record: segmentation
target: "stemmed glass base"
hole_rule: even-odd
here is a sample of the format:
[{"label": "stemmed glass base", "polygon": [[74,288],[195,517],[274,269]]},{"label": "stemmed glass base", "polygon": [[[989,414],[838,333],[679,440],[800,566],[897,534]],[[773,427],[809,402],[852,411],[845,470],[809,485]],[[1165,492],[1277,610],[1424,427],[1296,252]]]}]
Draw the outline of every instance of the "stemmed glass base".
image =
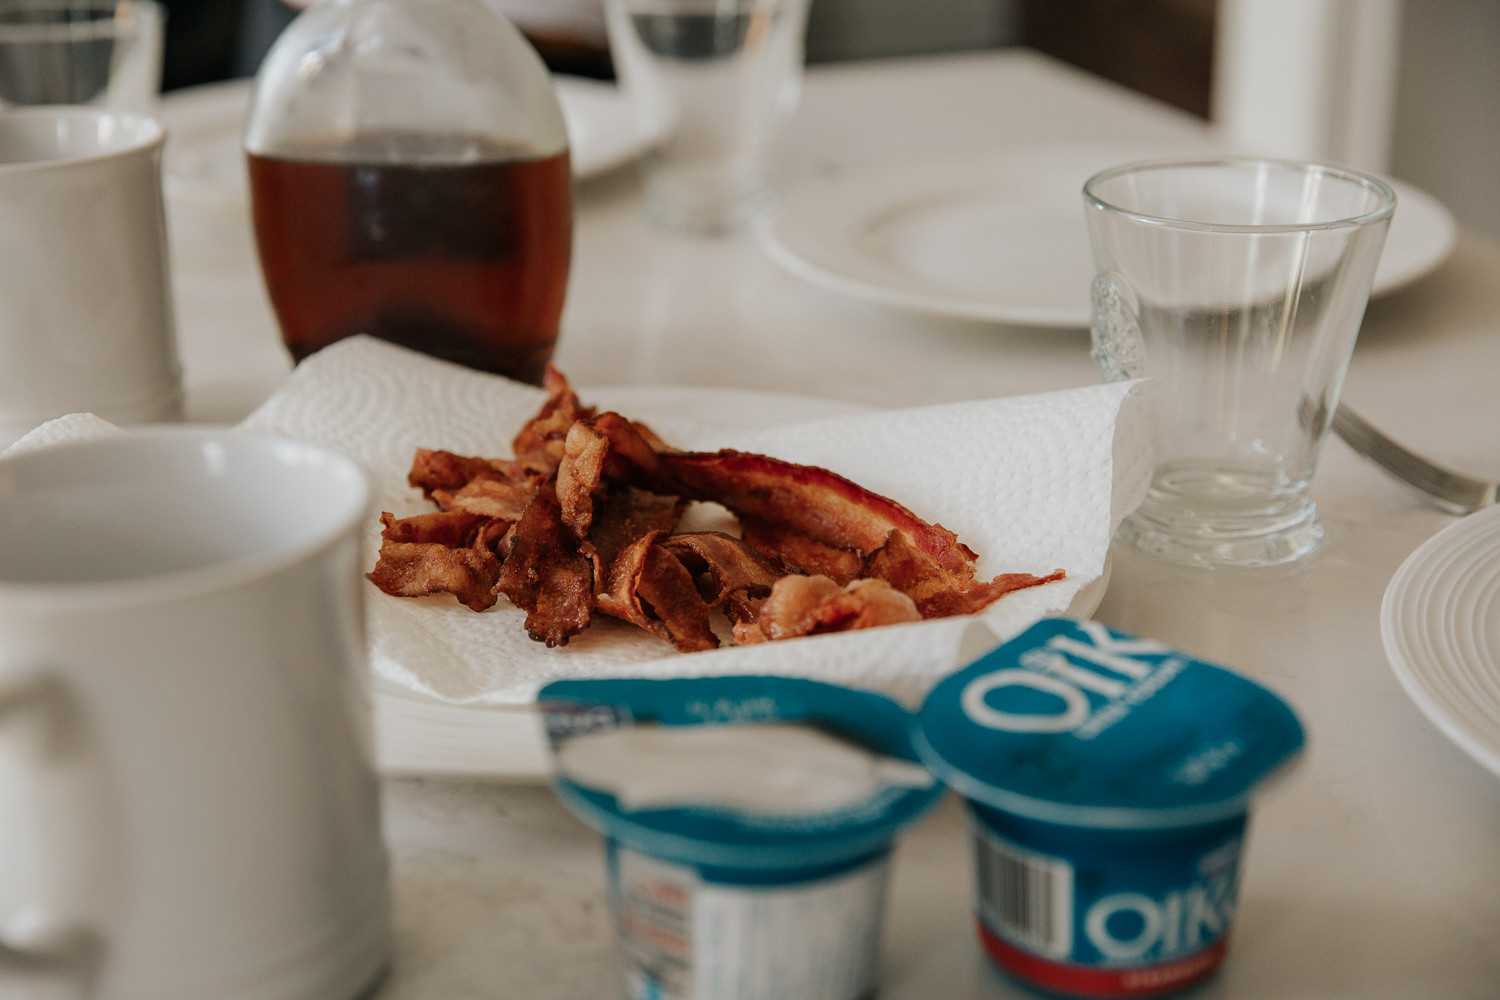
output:
[{"label": "stemmed glass base", "polygon": [[1262,511],[1237,516],[1232,514],[1213,515],[1164,502],[1155,486],[1139,508],[1122,523],[1115,537],[1154,557],[1175,564],[1205,568],[1257,568],[1287,564],[1311,555],[1321,545],[1325,532],[1313,501],[1305,496],[1296,497],[1272,512]]}]

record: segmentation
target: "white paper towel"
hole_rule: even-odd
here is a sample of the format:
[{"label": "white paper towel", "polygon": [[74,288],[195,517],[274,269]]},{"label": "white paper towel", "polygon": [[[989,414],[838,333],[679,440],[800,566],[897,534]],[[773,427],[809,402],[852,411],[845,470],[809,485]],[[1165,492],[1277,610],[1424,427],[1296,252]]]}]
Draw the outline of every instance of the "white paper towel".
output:
[{"label": "white paper towel", "polygon": [[[978,616],[1002,639],[1040,617],[1067,609],[1081,588],[1100,577],[1113,531],[1144,494],[1150,475],[1150,426],[1131,384],[1121,383],[1027,397],[866,414],[748,430],[715,426],[713,412],[683,413],[666,391],[657,405],[624,415],[645,422],[678,448],[704,450],[730,447],[829,468],[949,528],[979,554],[978,575],[1067,570],[1067,580],[1010,594]],[[386,596],[370,587],[368,604],[372,665],[378,675],[446,702],[524,705],[549,679],[587,675],[685,676],[724,673],[792,673],[916,697],[955,665],[968,617],[682,655],[644,631],[604,616],[563,648],[550,649],[526,637],[523,613],[504,600],[478,614],[446,596],[415,599]],[[416,447],[508,458],[511,438],[545,396],[540,390],[447,364],[368,338],[354,338],[325,349],[298,365],[287,385],[244,423],[329,447],[362,462],[373,476],[376,504],[400,517],[434,508],[405,482]],[[369,566],[379,548],[379,526],[373,517],[367,535]]]},{"label": "white paper towel", "polygon": [[[646,422],[674,446],[697,450],[735,448],[831,469],[952,530],[979,555],[978,576],[1066,569],[1067,580],[1010,594],[978,615],[686,654],[630,625],[602,616],[564,648],[549,649],[526,636],[523,613],[504,600],[478,614],[445,595],[410,600],[367,590],[371,662],[376,675],[444,702],[482,705],[524,705],[547,680],[573,676],[681,676],[738,673],[792,674],[878,689],[913,702],[976,645],[970,626],[980,620],[998,642],[1045,615],[1067,611],[1082,589],[1100,579],[1113,531],[1145,494],[1151,471],[1149,412],[1131,382],[1047,394],[789,423],[769,412],[761,429],[725,426],[701,408],[711,393],[670,391],[624,415]],[[368,338],[352,338],[321,351],[297,366],[286,386],[243,423],[328,447],[361,462],[371,474],[376,506],[401,517],[435,508],[405,481],[416,447],[507,458],[514,433],[544,399],[543,391],[441,362]],[[85,415],[51,422],[16,443],[18,449],[114,430],[109,423]],[[366,533],[367,565],[374,567],[381,528],[373,513]]]}]

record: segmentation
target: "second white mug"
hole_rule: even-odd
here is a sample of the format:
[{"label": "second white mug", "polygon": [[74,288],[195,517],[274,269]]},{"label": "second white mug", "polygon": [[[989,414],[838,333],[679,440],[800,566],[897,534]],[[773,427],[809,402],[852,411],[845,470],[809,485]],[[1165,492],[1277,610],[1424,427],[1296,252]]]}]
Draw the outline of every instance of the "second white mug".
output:
[{"label": "second white mug", "polygon": [[117,424],[181,419],[181,377],[176,344],[161,176],[164,129],[154,119],[77,107],[11,108],[0,115],[0,286],[0,448],[44,421],[72,412],[92,412]]}]

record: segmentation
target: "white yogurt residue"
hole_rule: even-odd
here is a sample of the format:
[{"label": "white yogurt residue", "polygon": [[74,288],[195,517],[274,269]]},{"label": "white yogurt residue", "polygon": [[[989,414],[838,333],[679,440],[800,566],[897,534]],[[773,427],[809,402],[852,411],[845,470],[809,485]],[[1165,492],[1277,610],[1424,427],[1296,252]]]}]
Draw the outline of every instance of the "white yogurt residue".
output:
[{"label": "white yogurt residue", "polygon": [[835,811],[859,804],[887,788],[929,788],[936,779],[921,765],[875,753],[808,725],[792,723],[767,723],[742,725],[638,726],[574,737],[558,748],[558,766],[573,782],[613,794],[622,809],[629,811],[690,806],[718,807],[772,815],[807,815]]}]

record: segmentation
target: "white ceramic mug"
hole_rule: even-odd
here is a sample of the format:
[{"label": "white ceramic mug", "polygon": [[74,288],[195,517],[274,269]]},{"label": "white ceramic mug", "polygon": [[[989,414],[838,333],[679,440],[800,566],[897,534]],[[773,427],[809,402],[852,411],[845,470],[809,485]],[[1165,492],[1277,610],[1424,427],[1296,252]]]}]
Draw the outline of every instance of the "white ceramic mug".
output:
[{"label": "white ceramic mug", "polygon": [[387,860],[380,832],[363,631],[360,529],[370,513],[367,479],[353,462],[313,446],[247,431],[162,426],[0,458],[0,996],[90,997],[96,1000],[348,1000],[369,987],[385,965],[388,929]]},{"label": "white ceramic mug", "polygon": [[44,421],[71,412],[92,412],[117,424],[180,419],[182,395],[171,298],[161,172],[164,130],[154,119],[77,107],[34,107],[0,111],[0,295],[0,448]]}]

